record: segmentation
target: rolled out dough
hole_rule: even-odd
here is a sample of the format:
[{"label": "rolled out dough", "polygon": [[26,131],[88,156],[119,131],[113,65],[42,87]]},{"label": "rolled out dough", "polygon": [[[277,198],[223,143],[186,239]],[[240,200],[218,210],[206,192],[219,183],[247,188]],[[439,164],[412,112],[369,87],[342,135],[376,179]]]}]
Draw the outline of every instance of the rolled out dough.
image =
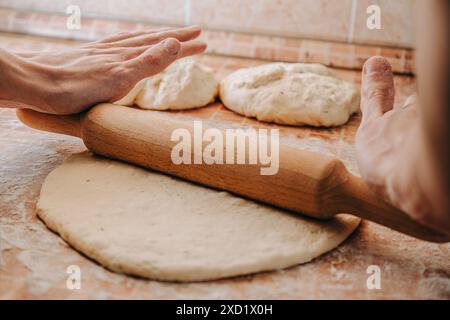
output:
[{"label": "rolled out dough", "polygon": [[144,109],[165,110],[178,110],[195,108],[204,106],[214,101],[218,93],[218,83],[214,76],[213,71],[208,67],[191,58],[184,58],[173,63],[161,73],[142,80],[124,97],[114,103],[119,105],[130,106],[134,104]]},{"label": "rolled out dough", "polygon": [[226,107],[240,114],[263,121],[292,125],[331,126],[341,125],[347,122],[351,114],[355,113],[359,108],[360,96],[356,87],[352,84],[335,77],[330,69],[320,64],[286,63],[273,63],[250,68],[240,69],[224,78],[220,84],[220,98]]},{"label": "rolled out dough", "polygon": [[336,247],[349,236],[359,223],[360,219],[349,215],[340,215],[329,222],[318,222],[234,196],[226,192],[221,192],[130,165],[82,153],[70,157],[66,162],[49,174],[42,188],[38,206],[38,214],[47,225],[75,248],[112,270],[153,279],[175,281],[202,281],[284,268],[306,262]]}]

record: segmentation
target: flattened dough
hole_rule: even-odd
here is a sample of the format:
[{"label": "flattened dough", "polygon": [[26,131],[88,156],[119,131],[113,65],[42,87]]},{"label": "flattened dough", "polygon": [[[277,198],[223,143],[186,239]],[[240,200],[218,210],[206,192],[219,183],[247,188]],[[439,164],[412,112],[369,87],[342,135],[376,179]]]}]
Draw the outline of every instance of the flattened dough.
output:
[{"label": "flattened dough", "polygon": [[327,127],[341,125],[347,122],[350,116],[359,109],[360,95],[356,87],[352,84],[335,77],[330,69],[320,64],[286,63],[273,63],[255,67],[241,69],[225,77],[220,84],[220,98],[226,107],[240,114],[263,121],[292,125],[300,125],[323,126]]},{"label": "flattened dough", "polygon": [[284,268],[306,262],[336,247],[349,236],[359,223],[360,219],[349,215],[342,215],[328,222],[317,222],[231,195],[123,163],[93,156],[87,152],[73,156],[48,175],[42,188],[38,206],[38,214],[47,225],[75,248],[111,270],[159,280],[184,281],[202,281]]},{"label": "flattened dough", "polygon": [[119,105],[130,106],[134,104],[144,109],[165,110],[178,110],[195,108],[204,106],[214,101],[218,93],[218,84],[211,69],[191,58],[187,58],[176,61],[162,72],[156,75],[142,80],[124,97],[114,103]]}]

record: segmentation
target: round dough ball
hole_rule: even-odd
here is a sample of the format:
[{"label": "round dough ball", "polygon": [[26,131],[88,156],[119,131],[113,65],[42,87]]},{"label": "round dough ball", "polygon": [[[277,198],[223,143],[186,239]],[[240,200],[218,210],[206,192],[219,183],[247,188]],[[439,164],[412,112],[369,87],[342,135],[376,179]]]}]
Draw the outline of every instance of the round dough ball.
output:
[{"label": "round dough ball", "polygon": [[173,63],[162,72],[146,79],[138,83],[126,96],[115,103],[121,105],[131,105],[135,104],[141,108],[145,109],[164,110],[178,110],[195,108],[204,106],[214,101],[218,93],[218,83],[214,76],[213,70],[191,58],[185,58],[177,61]]},{"label": "round dough ball", "polygon": [[225,77],[220,84],[220,98],[226,107],[240,114],[250,117],[256,117],[258,120],[290,125],[333,126],[341,125],[347,122],[350,116],[359,109],[360,95],[355,85],[342,80],[335,77],[329,68],[319,64],[285,63],[273,63],[255,67],[241,69]]},{"label": "round dough ball", "polygon": [[47,225],[75,248],[111,270],[159,280],[184,281],[198,281],[215,279],[289,267],[306,262],[334,248],[347,238],[358,225],[360,218],[342,214],[331,221],[319,222],[235,196],[120,162],[93,156],[87,153],[73,155],[66,162],[49,174],[44,183],[37,206],[38,214]]}]

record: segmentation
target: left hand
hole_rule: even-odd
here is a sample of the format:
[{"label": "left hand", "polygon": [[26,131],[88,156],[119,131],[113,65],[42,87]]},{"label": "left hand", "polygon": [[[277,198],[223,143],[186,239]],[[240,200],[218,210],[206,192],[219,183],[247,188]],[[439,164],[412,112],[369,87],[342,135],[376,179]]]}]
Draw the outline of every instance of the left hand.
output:
[{"label": "left hand", "polygon": [[41,112],[64,115],[78,113],[100,102],[114,102],[125,96],[140,80],[158,73],[162,71],[173,62],[180,58],[200,53],[206,49],[206,44],[198,41],[191,41],[199,36],[201,29],[197,27],[120,33],[95,42],[84,44],[75,48],[43,52],[15,54],[0,49],[0,107],[11,107],[30,108]]}]

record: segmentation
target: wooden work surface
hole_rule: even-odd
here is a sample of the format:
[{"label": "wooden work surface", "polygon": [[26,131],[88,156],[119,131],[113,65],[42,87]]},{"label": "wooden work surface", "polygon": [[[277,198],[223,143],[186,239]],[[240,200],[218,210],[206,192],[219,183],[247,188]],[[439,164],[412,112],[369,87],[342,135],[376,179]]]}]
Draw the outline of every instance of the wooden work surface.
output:
[{"label": "wooden work surface", "polygon": [[[85,150],[81,141],[74,138],[32,130],[24,126],[16,119],[14,110],[0,109],[0,299],[23,298],[77,299],[82,298],[102,299],[107,298],[144,299],[326,299],[410,298],[414,299],[433,298],[450,299],[450,244],[432,244],[405,236],[365,220],[349,239],[336,249],[306,264],[284,270],[211,282],[181,284],[150,281],[111,272],[72,249],[37,218],[35,208],[41,186],[47,174],[71,154]],[[172,113],[176,117],[198,118],[225,126],[249,125],[257,127],[278,127],[285,142],[296,144],[305,149],[339,157],[353,173],[358,173],[354,157],[354,135],[360,120],[359,115],[354,116],[346,126],[329,129],[297,128],[262,124],[254,120],[244,118],[229,111],[219,104],[193,111]],[[15,49],[41,49],[47,47],[73,45],[69,42],[25,36],[0,34],[0,47]],[[202,56],[201,60],[215,69],[219,78],[235,69],[265,62],[217,56]],[[396,77],[397,103],[402,103],[415,88],[415,79],[407,77]],[[67,269],[71,264],[82,268],[81,290],[66,289]],[[381,290],[368,290],[366,286],[367,268],[371,265],[378,265],[381,271]],[[336,70],[342,78],[360,84],[360,72]]]}]

